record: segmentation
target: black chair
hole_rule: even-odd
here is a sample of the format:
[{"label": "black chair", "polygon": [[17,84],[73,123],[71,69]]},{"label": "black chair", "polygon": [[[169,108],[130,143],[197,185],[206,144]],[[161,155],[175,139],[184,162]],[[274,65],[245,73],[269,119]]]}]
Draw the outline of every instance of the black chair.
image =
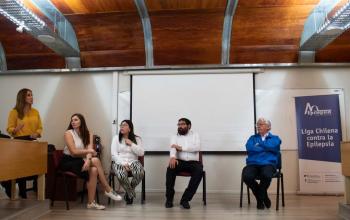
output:
[{"label": "black chair", "polygon": [[[276,171],[272,177],[277,179],[277,185],[276,204],[276,211],[280,210],[279,209],[279,198],[280,188],[281,186],[282,196],[282,204],[283,208],[285,206],[284,191],[284,187],[283,174],[281,170],[282,166],[281,155],[279,152],[278,160],[277,164]],[[242,171],[241,179],[240,198],[240,207],[242,207],[243,193],[243,183],[244,185],[243,178],[243,173]],[[248,204],[250,204],[250,191],[248,186],[247,185],[247,190]],[[255,179],[260,180],[259,176]]]},{"label": "black chair", "polygon": [[[202,201],[203,199],[203,203],[206,207],[206,173],[203,169],[202,177],[203,181],[203,194]],[[191,174],[189,172],[183,171],[184,172],[180,172],[176,175],[178,176],[189,177],[191,177]],[[199,152],[199,160],[202,165],[203,165],[202,154],[202,152]]]},{"label": "black chair", "polygon": [[[109,185],[112,186],[112,187],[115,192],[115,181],[114,177],[116,177],[116,175],[113,168],[114,162],[113,160],[111,163],[111,167],[109,175]],[[141,204],[144,204],[145,202],[145,181],[146,171],[142,180],[141,191]],[[144,156],[139,156],[138,159],[144,168]],[[128,177],[132,177],[132,173],[130,172],[128,172]],[[108,200],[108,204],[110,204],[110,197]]]}]

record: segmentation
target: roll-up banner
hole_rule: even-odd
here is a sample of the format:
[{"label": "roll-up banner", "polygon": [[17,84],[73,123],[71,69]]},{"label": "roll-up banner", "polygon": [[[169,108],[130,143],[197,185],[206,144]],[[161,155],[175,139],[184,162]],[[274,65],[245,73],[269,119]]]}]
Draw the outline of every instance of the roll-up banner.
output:
[{"label": "roll-up banner", "polygon": [[344,192],[344,188],[343,177],[341,173],[340,143],[342,139],[341,124],[339,101],[339,97],[336,93],[335,95],[325,95],[311,96],[295,97],[297,130],[299,163],[299,169],[300,193],[311,194],[340,194]]}]

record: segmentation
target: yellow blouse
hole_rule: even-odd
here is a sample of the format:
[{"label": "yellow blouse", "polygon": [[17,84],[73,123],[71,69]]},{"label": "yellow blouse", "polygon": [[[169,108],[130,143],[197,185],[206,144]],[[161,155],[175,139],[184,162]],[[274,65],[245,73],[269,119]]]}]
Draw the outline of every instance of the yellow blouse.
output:
[{"label": "yellow blouse", "polygon": [[[30,135],[34,133],[37,133],[41,135],[43,129],[39,113],[36,109],[32,108],[31,108],[29,112],[28,112],[24,115],[23,119],[19,119],[18,117],[18,113],[16,109],[12,109],[9,114],[8,121],[7,131],[12,137],[26,136]],[[18,131],[14,134],[13,133],[18,124],[24,124],[24,126]]]}]

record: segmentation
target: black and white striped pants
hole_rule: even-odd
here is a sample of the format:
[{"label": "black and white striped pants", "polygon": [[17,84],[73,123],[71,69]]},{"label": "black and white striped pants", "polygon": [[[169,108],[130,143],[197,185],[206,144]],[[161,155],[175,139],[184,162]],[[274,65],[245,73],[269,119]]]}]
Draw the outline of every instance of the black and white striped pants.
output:
[{"label": "black and white striped pants", "polygon": [[119,164],[115,163],[113,168],[117,178],[121,186],[123,187],[127,194],[129,198],[135,198],[136,196],[135,189],[137,185],[141,182],[144,176],[144,169],[142,165],[139,161],[134,161],[129,165],[132,178],[130,182],[128,176],[128,172],[122,164]]}]

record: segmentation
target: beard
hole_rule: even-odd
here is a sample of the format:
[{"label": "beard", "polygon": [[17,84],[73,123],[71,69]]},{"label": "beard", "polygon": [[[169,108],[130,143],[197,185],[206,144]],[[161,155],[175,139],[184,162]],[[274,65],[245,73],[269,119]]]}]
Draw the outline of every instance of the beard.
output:
[{"label": "beard", "polygon": [[189,129],[187,128],[178,128],[178,134],[182,135],[186,135],[188,133]]}]

